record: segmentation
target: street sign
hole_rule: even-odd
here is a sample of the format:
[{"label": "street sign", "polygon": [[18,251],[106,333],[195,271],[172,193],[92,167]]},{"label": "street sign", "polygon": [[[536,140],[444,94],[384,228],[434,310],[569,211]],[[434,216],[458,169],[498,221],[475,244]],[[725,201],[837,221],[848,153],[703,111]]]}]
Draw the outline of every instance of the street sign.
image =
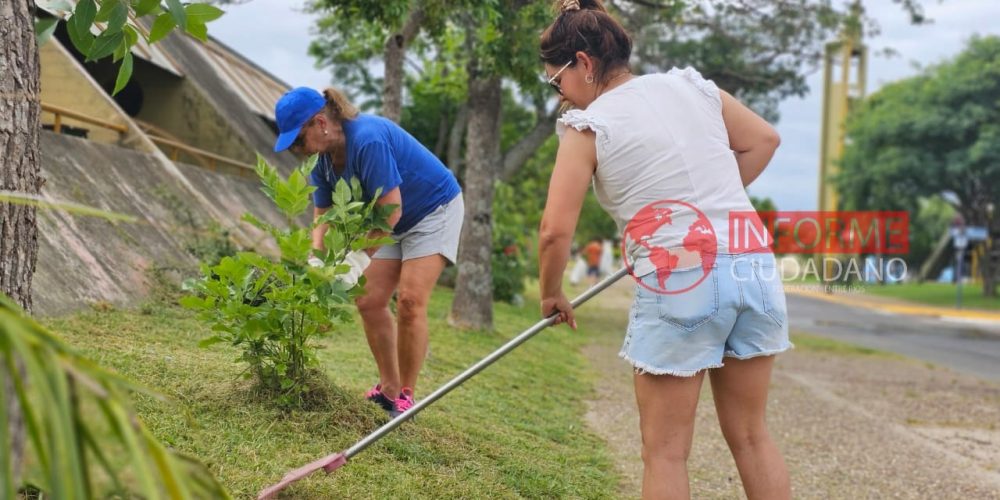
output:
[{"label": "street sign", "polygon": [[989,237],[989,232],[987,227],[979,226],[970,226],[965,228],[966,237],[971,241],[975,242],[986,241]]},{"label": "street sign", "polygon": [[956,249],[964,249],[968,246],[969,238],[965,234],[954,235],[953,244]]},{"label": "street sign", "polygon": [[981,226],[967,226],[963,227],[950,227],[950,234],[954,239],[962,235],[969,241],[976,242],[986,241],[989,237],[989,232],[987,227]]}]

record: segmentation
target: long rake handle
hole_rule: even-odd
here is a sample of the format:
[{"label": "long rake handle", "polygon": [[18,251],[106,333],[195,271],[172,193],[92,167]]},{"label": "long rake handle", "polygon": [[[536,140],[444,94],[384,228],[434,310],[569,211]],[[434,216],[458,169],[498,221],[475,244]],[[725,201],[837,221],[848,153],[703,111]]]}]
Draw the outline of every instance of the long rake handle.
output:
[{"label": "long rake handle", "polygon": [[[344,452],[345,459],[350,459],[433,403],[480,372],[487,367],[553,323],[555,319],[555,314],[540,321],[511,340],[427,396],[396,418],[391,420],[355,444]],[[576,309],[593,297],[629,273],[628,268],[623,268],[595,285],[574,299],[570,304]]]}]

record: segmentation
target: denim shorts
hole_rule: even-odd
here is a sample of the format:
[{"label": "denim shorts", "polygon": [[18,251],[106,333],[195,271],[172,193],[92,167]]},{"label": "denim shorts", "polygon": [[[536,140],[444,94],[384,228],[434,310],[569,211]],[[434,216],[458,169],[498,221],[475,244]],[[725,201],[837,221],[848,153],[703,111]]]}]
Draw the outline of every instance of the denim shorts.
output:
[{"label": "denim shorts", "polygon": [[[718,254],[714,265],[706,275],[701,267],[673,270],[661,287],[656,271],[641,277],[642,284],[637,283],[628,328],[620,356],[631,363],[637,372],[660,375],[691,376],[702,370],[721,367],[725,356],[741,359],[777,354],[792,347],[788,334],[787,307],[779,270],[772,253],[748,253],[744,254]],[[686,290],[679,293],[665,293],[665,291]]]}]

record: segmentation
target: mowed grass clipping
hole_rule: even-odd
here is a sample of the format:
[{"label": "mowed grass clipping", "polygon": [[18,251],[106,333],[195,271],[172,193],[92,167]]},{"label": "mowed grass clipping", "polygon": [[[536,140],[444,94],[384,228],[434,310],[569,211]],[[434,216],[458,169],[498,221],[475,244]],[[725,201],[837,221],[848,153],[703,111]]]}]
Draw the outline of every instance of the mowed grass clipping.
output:
[{"label": "mowed grass clipping", "polygon": [[[284,498],[554,498],[614,498],[618,480],[602,441],[584,429],[584,402],[592,387],[580,349],[589,334],[560,328],[547,330],[436,403],[329,476],[320,471],[287,489]],[[87,356],[167,396],[168,403],[138,395],[137,410],[158,437],[167,444],[201,458],[236,498],[249,498],[287,472],[327,454],[343,450],[385,422],[384,413],[361,396],[378,378],[359,320],[321,340],[322,368],[332,383],[315,410],[284,413],[253,391],[250,381],[239,378],[244,365],[234,362],[238,350],[221,344],[201,350],[196,343],[209,334],[208,328],[183,309],[168,306],[144,307],[145,314],[134,311],[96,310],[47,321],[48,325]],[[441,289],[434,294],[429,313],[431,337],[430,351],[417,392],[418,400],[538,320],[536,308],[496,305],[496,333],[459,331],[446,325],[452,294]]]}]

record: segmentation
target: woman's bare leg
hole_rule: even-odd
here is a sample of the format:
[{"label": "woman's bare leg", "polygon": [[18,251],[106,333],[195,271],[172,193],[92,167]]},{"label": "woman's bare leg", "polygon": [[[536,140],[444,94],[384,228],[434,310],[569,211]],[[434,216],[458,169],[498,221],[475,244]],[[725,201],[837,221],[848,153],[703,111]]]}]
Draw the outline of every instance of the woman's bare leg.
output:
[{"label": "woman's bare leg", "polygon": [[393,399],[397,396],[401,387],[397,351],[396,327],[388,306],[390,298],[395,290],[400,277],[401,261],[392,259],[374,259],[364,273],[366,278],[365,293],[355,301],[362,319],[367,340],[378,369],[383,393]]},{"label": "woman's bare leg", "polygon": [[640,426],[642,438],[642,456],[644,464],[642,495],[643,500],[688,499],[690,495],[686,463],[690,452],[694,427],[695,413],[704,376],[704,370],[692,377],[679,377],[667,375],[636,374],[634,378],[636,396],[640,415]]},{"label": "woman's bare leg", "polygon": [[415,390],[418,376],[426,356],[428,347],[427,306],[436,283],[447,262],[445,258],[439,254],[403,261],[397,297],[398,355],[401,387],[409,387]]},{"label": "woman's bare leg", "polygon": [[724,367],[710,371],[710,380],[721,429],[735,460],[746,494],[750,500],[760,499],[775,500],[791,498],[789,474],[782,455],[768,432],[765,420],[767,398],[774,356],[762,356],[745,360],[726,357]]}]

